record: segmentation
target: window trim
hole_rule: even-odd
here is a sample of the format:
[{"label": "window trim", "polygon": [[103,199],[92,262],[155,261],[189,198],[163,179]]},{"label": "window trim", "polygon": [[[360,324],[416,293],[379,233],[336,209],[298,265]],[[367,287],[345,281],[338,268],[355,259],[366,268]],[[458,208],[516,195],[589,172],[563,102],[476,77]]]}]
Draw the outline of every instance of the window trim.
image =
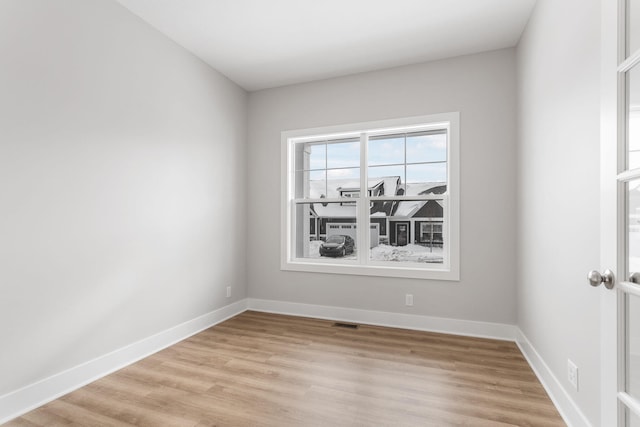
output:
[{"label": "window trim", "polygon": [[[459,281],[460,272],[460,115],[457,111],[439,114],[311,128],[285,131],[281,132],[281,241],[280,270],[338,274],[415,278],[436,280]],[[291,171],[295,170],[293,145],[297,143],[321,141],[330,138],[360,137],[365,131],[368,136],[390,133],[394,131],[405,132],[441,128],[448,127],[447,172],[447,185],[448,191],[446,216],[443,220],[443,236],[448,234],[447,263],[440,266],[412,267],[404,264],[399,266],[377,263],[370,260],[366,265],[355,262],[338,263],[329,259],[300,260],[291,258],[291,251],[294,246],[294,237],[290,226],[294,208],[291,197],[293,185]],[[358,227],[358,240],[369,245],[369,234],[365,227]],[[367,208],[365,213],[356,208],[356,223],[364,216],[370,215]],[[364,177],[366,167],[362,166],[361,158],[361,182],[365,182]],[[321,202],[345,201],[342,199],[325,199]],[[315,202],[315,198],[308,201]]]}]

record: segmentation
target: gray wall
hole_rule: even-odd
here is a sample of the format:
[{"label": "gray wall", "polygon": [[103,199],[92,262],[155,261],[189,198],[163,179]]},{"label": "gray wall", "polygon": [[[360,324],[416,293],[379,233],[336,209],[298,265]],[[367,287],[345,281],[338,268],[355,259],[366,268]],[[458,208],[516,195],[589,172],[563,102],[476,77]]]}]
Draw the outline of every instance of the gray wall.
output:
[{"label": "gray wall", "polygon": [[[519,132],[518,167],[518,325],[565,388],[594,425],[599,425],[599,367],[600,341],[599,298],[601,290],[589,288],[586,281],[586,272],[599,266],[599,96],[600,2],[596,0],[539,0],[518,49],[518,110]],[[580,391],[576,392],[567,380],[567,358],[578,364]]]},{"label": "gray wall", "polygon": [[[248,185],[250,197],[248,225],[248,292],[251,297],[284,301],[515,324],[516,206],[515,202],[516,112],[515,50],[507,49],[486,53],[256,92],[249,94],[249,168]],[[446,282],[361,276],[350,276],[280,271],[280,131],[287,130],[445,112],[461,111],[461,282]],[[414,294],[414,307],[404,307],[404,293]]]},{"label": "gray wall", "polygon": [[[598,294],[585,285],[584,273],[598,264],[598,5],[598,0],[540,0],[518,50],[509,49],[256,92],[250,95],[113,2],[107,0],[50,2],[42,0],[3,0],[0,4],[0,280],[0,395],[54,374],[245,297],[513,324],[517,323],[567,390],[566,359],[571,358],[580,368],[580,392],[570,392],[594,424],[598,421],[599,320]],[[445,282],[280,271],[280,131],[451,111],[461,112],[461,281]],[[404,293],[414,293],[414,307],[404,307]],[[233,285],[233,298],[225,298],[225,287]],[[516,150],[516,120],[519,124],[519,144]]]},{"label": "gray wall", "polygon": [[[1,395],[245,297],[245,186],[247,93],[111,0],[3,0],[0,4],[0,382]],[[234,286],[233,299],[224,298],[226,285]]]}]

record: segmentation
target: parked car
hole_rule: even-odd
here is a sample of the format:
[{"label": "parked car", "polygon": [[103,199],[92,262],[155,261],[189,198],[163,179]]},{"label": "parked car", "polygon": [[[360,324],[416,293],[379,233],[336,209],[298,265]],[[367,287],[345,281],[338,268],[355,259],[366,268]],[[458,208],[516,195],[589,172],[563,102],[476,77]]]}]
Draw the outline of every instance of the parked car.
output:
[{"label": "parked car", "polygon": [[342,257],[348,254],[352,254],[354,251],[354,247],[355,243],[352,237],[345,235],[333,235],[328,237],[327,237],[326,241],[321,244],[319,250],[321,256],[327,256]]}]

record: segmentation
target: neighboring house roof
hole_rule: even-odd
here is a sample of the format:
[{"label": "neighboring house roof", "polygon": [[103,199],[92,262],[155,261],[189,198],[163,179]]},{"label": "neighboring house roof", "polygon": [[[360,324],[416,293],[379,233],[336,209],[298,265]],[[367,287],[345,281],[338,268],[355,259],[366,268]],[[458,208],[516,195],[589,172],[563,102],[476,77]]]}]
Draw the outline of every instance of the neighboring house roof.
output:
[{"label": "neighboring house roof", "polygon": [[[371,211],[371,216],[381,217],[392,216],[410,217],[416,214],[428,201],[416,201],[384,202],[380,201],[374,202]],[[312,214],[319,217],[330,218],[356,218],[356,208],[354,204],[324,203],[315,203],[312,208]],[[383,188],[379,196],[394,196],[398,194],[404,194],[405,185],[401,184],[398,176],[369,178],[369,189]],[[446,185],[440,182],[435,183],[429,183],[409,184],[409,192],[414,195],[443,194],[446,190]],[[353,179],[346,179],[342,180],[329,180],[334,190],[329,189],[330,197],[338,197],[340,191],[359,191],[358,181]],[[326,190],[324,181],[310,181],[310,198],[328,197],[324,194]],[[436,202],[441,205],[440,201]]]},{"label": "neighboring house roof", "polygon": [[423,195],[428,194],[444,194],[447,190],[447,184],[437,183],[435,184],[440,184],[433,187],[428,188],[425,190],[419,193],[419,194]]},{"label": "neighboring house roof", "polygon": [[[403,201],[395,203],[394,204],[391,210],[391,216],[411,217],[417,214],[424,205],[428,203],[428,201]],[[446,185],[439,183],[423,183],[419,184],[409,184],[409,189],[411,194],[425,195],[432,194],[443,194],[446,190]],[[442,208],[443,204],[441,200],[435,200]]]},{"label": "neighboring house roof", "polygon": [[[322,196],[332,198],[340,196],[340,191],[360,191],[360,180],[352,178],[344,179],[329,179],[328,182],[323,180],[309,180],[310,191],[309,198],[321,198]],[[368,189],[373,190],[383,186],[384,192],[379,195],[391,196],[396,195],[396,190],[400,184],[400,176],[389,176],[391,177],[368,178]]]},{"label": "neighboring house roof", "polygon": [[427,202],[423,200],[424,201],[403,201],[396,204],[396,208],[393,214],[395,216],[410,217],[416,213],[420,210],[420,208]]},{"label": "neighboring house roof", "polygon": [[[346,191],[353,192],[360,191],[360,188],[359,183],[355,183],[355,185],[353,186],[341,186],[337,188],[337,191],[342,192]],[[376,179],[371,178],[370,180],[369,178],[369,185],[368,190],[373,190],[382,186],[384,182],[384,181]]]},{"label": "neighboring house roof", "polygon": [[441,200],[424,200],[422,201],[404,201],[398,202],[394,205],[393,214],[394,217],[413,217],[415,216],[424,217],[425,215],[430,217],[435,216],[439,216],[439,214],[434,214],[433,206],[428,206],[433,203],[441,208],[445,207]]}]

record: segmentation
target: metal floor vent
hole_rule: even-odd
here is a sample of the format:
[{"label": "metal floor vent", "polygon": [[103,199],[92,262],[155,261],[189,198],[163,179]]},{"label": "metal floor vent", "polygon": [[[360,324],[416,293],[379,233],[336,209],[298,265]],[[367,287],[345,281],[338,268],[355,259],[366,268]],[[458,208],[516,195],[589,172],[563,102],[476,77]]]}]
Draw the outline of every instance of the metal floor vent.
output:
[{"label": "metal floor vent", "polygon": [[356,324],[346,323],[340,322],[336,322],[332,325],[335,327],[345,328],[350,329],[358,329],[358,325]]}]

